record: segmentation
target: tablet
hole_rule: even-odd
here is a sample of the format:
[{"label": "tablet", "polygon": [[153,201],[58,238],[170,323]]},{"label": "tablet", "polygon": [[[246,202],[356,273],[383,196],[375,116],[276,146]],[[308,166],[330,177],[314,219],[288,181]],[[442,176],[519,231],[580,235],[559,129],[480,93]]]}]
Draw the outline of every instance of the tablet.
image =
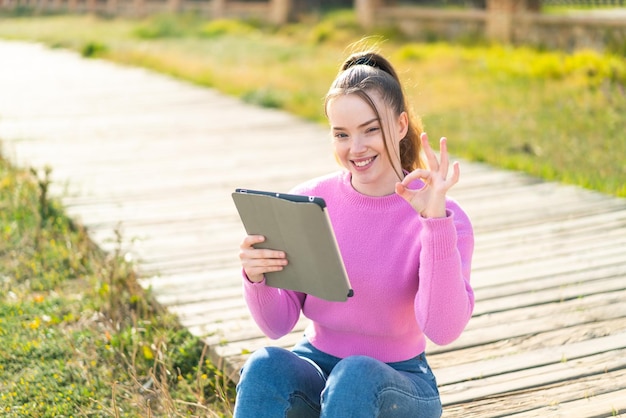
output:
[{"label": "tablet", "polygon": [[255,245],[255,248],[265,248],[283,251],[287,254],[288,263],[282,271],[266,273],[266,282],[269,286],[301,292],[330,301],[346,301],[353,293],[328,215],[325,200],[318,197],[237,188],[232,197],[246,231],[250,235],[263,235],[266,239],[263,243]]}]

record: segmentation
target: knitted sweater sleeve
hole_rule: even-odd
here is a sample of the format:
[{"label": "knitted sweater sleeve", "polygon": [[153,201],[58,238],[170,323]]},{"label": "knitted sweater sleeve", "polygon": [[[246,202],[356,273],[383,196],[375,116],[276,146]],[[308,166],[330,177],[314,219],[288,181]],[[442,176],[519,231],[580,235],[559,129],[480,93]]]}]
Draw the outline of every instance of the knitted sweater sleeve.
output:
[{"label": "knitted sweater sleeve", "polygon": [[277,339],[289,333],[295,326],[299,319],[301,310],[305,299],[305,294],[293,291],[274,288],[266,285],[264,281],[257,283],[253,283],[249,281],[243,271],[243,282],[244,298],[252,316],[256,323],[265,335],[273,339]]},{"label": "knitted sweater sleeve", "polygon": [[447,208],[447,218],[428,219],[422,218],[423,227],[420,238],[422,243],[419,272],[419,287],[415,300],[416,318],[423,332],[430,340],[439,345],[446,345],[458,338],[471,318],[474,306],[474,294],[470,284],[471,261],[474,245],[473,230],[469,219],[459,206],[450,201]]}]

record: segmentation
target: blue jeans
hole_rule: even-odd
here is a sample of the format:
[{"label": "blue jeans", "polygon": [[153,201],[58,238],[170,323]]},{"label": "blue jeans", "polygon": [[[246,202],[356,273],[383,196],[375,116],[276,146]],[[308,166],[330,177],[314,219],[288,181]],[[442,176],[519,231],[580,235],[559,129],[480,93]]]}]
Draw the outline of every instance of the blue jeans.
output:
[{"label": "blue jeans", "polygon": [[274,418],[291,417],[304,418],[313,417],[317,418],[422,417],[440,417],[443,412],[435,378],[423,354],[406,361],[386,363],[364,356],[353,356],[341,359],[319,351],[305,339],[290,350],[274,347],[263,348],[253,353],[242,368],[234,411],[234,418]]}]

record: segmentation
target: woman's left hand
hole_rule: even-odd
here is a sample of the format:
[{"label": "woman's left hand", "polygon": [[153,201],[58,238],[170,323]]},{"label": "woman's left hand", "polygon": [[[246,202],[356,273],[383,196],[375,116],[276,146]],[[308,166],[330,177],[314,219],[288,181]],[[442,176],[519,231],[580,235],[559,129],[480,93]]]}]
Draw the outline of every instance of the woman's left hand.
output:
[{"label": "woman's left hand", "polygon": [[[428,137],[426,133],[421,133],[422,148],[426,156],[429,165],[429,169],[417,169],[410,173],[400,182],[396,183],[395,192],[402,197],[419,213],[424,217],[431,218],[446,217],[446,194],[451,187],[458,182],[460,175],[459,163],[455,162],[453,165],[452,175],[448,177],[449,163],[449,159],[447,149],[446,138],[442,137],[440,141],[440,159],[438,160],[436,154],[430,146],[428,141]],[[416,190],[409,189],[408,185],[417,179],[421,179],[424,183],[424,187]]]}]

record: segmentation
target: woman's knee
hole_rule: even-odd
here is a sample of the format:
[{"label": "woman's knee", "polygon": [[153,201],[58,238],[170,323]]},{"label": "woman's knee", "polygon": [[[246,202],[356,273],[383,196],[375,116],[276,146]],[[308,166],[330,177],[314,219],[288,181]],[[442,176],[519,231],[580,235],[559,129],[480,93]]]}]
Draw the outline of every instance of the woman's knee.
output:
[{"label": "woman's knee", "polygon": [[256,374],[260,373],[265,376],[268,373],[272,374],[275,372],[280,373],[282,367],[285,367],[290,361],[293,354],[287,350],[277,347],[266,347],[257,350],[252,353],[245,363],[241,371],[242,376],[246,374]]},{"label": "woman's knee", "polygon": [[415,380],[395,370],[390,366],[373,358],[362,356],[355,356],[343,359],[334,368],[328,379],[328,383],[322,395],[322,404],[328,414],[323,416],[331,416],[341,410],[350,410],[354,412],[353,416],[411,416],[419,411],[420,416],[437,417],[441,415],[441,404],[437,393],[431,389],[422,391]]},{"label": "woman's knee", "polygon": [[332,379],[335,383],[348,385],[349,387],[352,383],[359,383],[355,386],[362,386],[365,382],[375,380],[374,376],[377,376],[377,372],[384,368],[388,368],[389,366],[373,358],[365,356],[350,356],[338,362],[329,377],[329,383]]},{"label": "woman's knee", "polygon": [[330,374],[328,380],[323,396],[327,398],[340,392],[342,397],[349,397],[353,396],[360,397],[367,397],[376,393],[378,389],[376,376],[380,375],[379,368],[387,366],[379,361],[370,357],[362,356],[352,356],[339,361]]},{"label": "woman's knee", "polygon": [[312,363],[301,358],[289,350],[277,347],[265,347],[253,352],[242,368],[238,388],[252,386],[258,389],[262,387],[266,390],[288,391],[294,388],[302,388],[308,389],[312,386],[319,387],[320,392],[325,380]]},{"label": "woman's knee", "polygon": [[290,351],[275,347],[267,347],[254,352],[248,359],[242,368],[240,380],[237,386],[237,400],[235,406],[235,415],[243,417],[254,416],[268,417],[285,416],[293,416],[302,417],[319,416],[319,397],[324,385],[324,380],[312,363],[299,357]]}]

